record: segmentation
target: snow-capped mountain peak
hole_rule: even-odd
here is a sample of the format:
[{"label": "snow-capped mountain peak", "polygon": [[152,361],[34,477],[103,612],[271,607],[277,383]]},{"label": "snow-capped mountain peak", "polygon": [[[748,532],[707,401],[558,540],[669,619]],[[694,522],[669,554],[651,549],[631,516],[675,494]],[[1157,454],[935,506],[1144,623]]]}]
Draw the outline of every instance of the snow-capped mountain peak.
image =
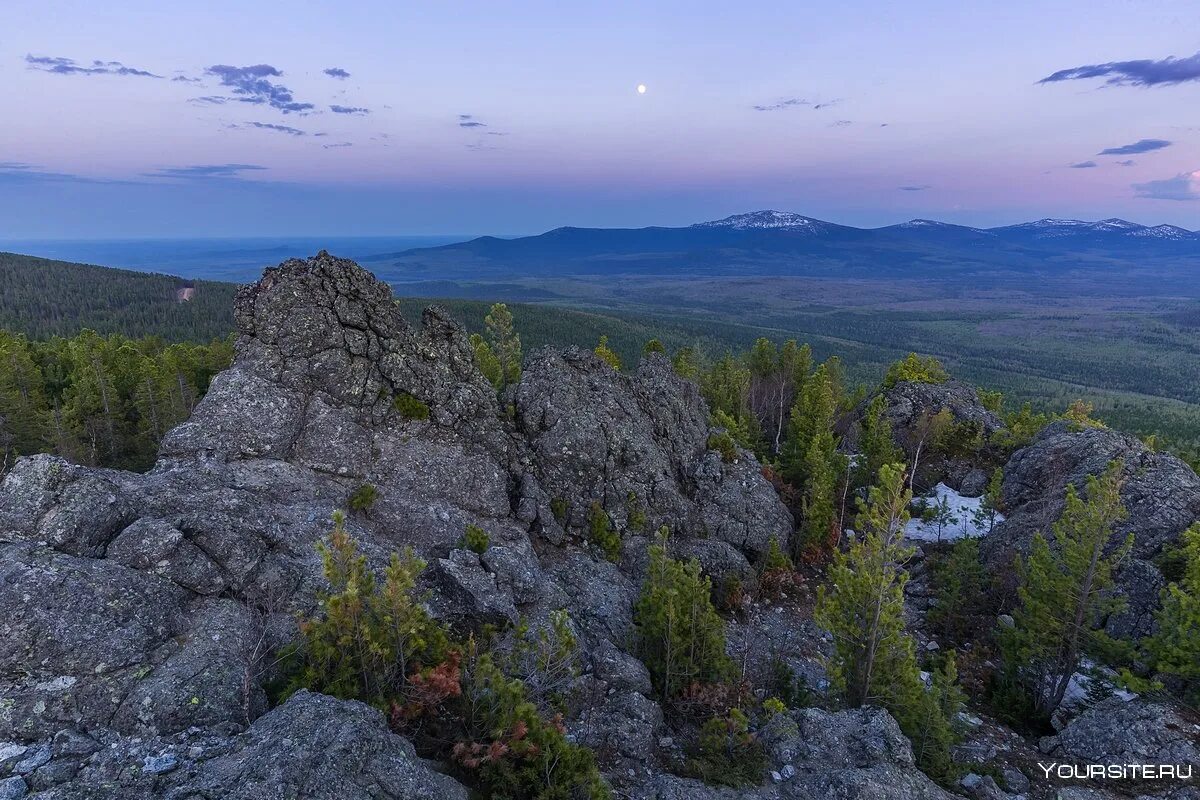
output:
[{"label": "snow-capped mountain peak", "polygon": [[1169,240],[1184,240],[1196,238],[1200,238],[1198,234],[1177,226],[1163,224],[1151,227],[1142,227],[1129,231],[1129,235],[1133,236]]},{"label": "snow-capped mountain peak", "polygon": [[704,228],[730,228],[738,230],[767,229],[798,229],[817,230],[829,224],[821,221],[793,213],[770,210],[759,211],[733,215],[720,220],[697,223],[691,227]]}]

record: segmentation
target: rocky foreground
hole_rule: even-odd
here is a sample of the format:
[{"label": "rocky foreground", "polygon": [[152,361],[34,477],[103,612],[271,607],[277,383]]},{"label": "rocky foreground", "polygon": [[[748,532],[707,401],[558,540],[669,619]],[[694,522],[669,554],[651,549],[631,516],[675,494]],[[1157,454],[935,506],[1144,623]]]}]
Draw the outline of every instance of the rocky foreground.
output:
[{"label": "rocky foreground", "polygon": [[[267,690],[277,653],[297,636],[297,614],[311,613],[323,581],[315,544],[329,532],[331,515],[365,482],[380,490],[368,512],[349,515],[348,528],[376,566],[409,544],[431,565],[423,576],[434,615],[462,631],[527,619],[535,627],[565,608],[576,630],[584,666],[566,725],[574,739],[593,748],[616,795],[633,798],[937,798],[951,796],[915,768],[910,745],[886,711],[801,709],[778,718],[762,787],[720,791],[666,771],[679,755],[643,665],[631,655],[631,610],[645,569],[648,534],[625,531],[618,564],[602,557],[584,538],[589,508],[597,501],[621,529],[671,527],[675,555],[697,558],[710,574],[754,584],[754,564],[773,537],[786,544],[794,521],[750,453],[728,462],[708,447],[708,413],[695,385],[676,376],[665,358],[651,354],[633,375],[616,372],[591,352],[543,350],[527,359],[520,383],[500,397],[477,370],[466,334],[444,312],[429,308],[416,329],[396,309],[389,289],[355,264],[323,254],[270,269],[237,299],[238,353],[233,367],[217,377],[191,419],[167,434],[154,469],[145,475],[86,468],[46,455],[20,459],[0,486],[0,800],[16,798],[406,798],[466,798],[469,792],[438,764],[427,762],[369,706],[302,691],[270,709]],[[984,548],[998,563],[1021,548],[1061,503],[1063,488],[1120,455],[1130,475],[1124,490],[1139,548],[1120,580],[1132,597],[1128,614],[1109,623],[1114,632],[1145,631],[1163,580],[1151,559],[1200,515],[1200,479],[1181,462],[1114,432],[1051,426],[1005,467],[1004,494],[1011,513]],[[1185,712],[1137,698],[1105,713],[1087,711],[1042,745],[1051,760],[1200,760],[1200,729]],[[781,661],[820,686],[821,633],[796,609],[752,605],[728,626],[731,652],[753,677]],[[1048,795],[1017,746],[984,753],[1008,781],[977,777],[964,791],[977,796]],[[898,386],[888,413],[902,426],[914,403],[934,404],[997,426],[968,387],[945,387]],[[486,530],[491,544],[481,556],[459,546],[468,524]],[[1155,793],[1155,786],[1104,786],[1089,798]],[[947,464],[945,480],[980,482],[973,465]],[[426,419],[397,411],[397,396],[411,396],[429,409]],[[626,527],[632,497],[646,524]],[[1199,797],[1194,788],[1174,786],[1170,798]]]}]

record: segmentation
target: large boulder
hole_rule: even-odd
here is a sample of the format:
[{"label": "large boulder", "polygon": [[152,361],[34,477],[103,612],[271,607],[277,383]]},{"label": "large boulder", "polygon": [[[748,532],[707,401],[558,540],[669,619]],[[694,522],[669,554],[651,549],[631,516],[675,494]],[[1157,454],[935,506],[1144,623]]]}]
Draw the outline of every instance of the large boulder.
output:
[{"label": "large boulder", "polygon": [[[1047,742],[1047,749],[1051,751],[1046,760],[1085,769],[1090,765],[1125,767],[1132,765],[1170,766],[1185,769],[1189,775],[1200,761],[1200,719],[1194,710],[1181,708],[1161,700],[1111,698],[1094,706],[1075,718],[1053,739]],[[1139,793],[1151,784],[1155,790],[1188,786],[1194,788],[1194,781],[1169,778],[1140,779],[1111,777],[1097,782],[1105,788],[1135,790]]]},{"label": "large boulder", "polygon": [[738,789],[713,789],[693,780],[660,775],[652,785],[652,792],[634,793],[633,797],[663,800],[816,800],[826,798],[845,800],[950,800],[954,797],[916,769],[910,742],[904,737],[894,719],[885,711],[874,707],[833,713],[811,708],[775,717],[764,733],[768,743],[770,774],[764,786]]},{"label": "large boulder", "polygon": [[1121,463],[1121,500],[1129,515],[1114,527],[1113,547],[1132,533],[1135,539],[1130,558],[1121,566],[1116,577],[1118,589],[1128,599],[1128,608],[1108,621],[1110,634],[1137,637],[1150,633],[1163,579],[1153,560],[1167,546],[1177,542],[1181,533],[1200,518],[1200,477],[1187,465],[1173,455],[1153,451],[1135,437],[1106,428],[1079,425],[1067,420],[1058,420],[1041,430],[1029,445],[1014,453],[1004,468],[1003,501],[1006,518],[982,543],[984,557],[1001,574],[1019,553],[1027,553],[1035,533],[1040,531],[1049,537],[1051,526],[1062,514],[1068,484],[1084,492],[1088,475],[1101,475],[1113,461]]},{"label": "large boulder", "polygon": [[716,538],[753,553],[764,552],[772,536],[786,545],[795,523],[764,477],[752,454],[742,452],[733,463],[725,463],[717,453],[708,449],[708,411],[695,385],[676,376],[666,358],[647,356],[633,375],[618,372],[593,353],[573,347],[563,352],[546,349],[529,358],[515,396],[517,423],[532,451],[534,473],[545,495],[539,515],[577,531],[585,530],[591,505],[598,502],[620,528],[627,528],[635,508],[645,515],[644,528],[653,529],[665,524],[684,538]]},{"label": "large boulder", "polygon": [[167,737],[128,737],[102,732],[94,736],[72,729],[63,729],[50,740],[22,750],[18,759],[0,764],[0,776],[13,772],[6,780],[19,782],[39,800],[149,800],[153,798],[221,798],[229,800],[278,800],[283,797],[310,800],[468,800],[467,789],[417,756],[411,742],[390,732],[381,713],[363,704],[301,691],[238,735],[198,728]]}]

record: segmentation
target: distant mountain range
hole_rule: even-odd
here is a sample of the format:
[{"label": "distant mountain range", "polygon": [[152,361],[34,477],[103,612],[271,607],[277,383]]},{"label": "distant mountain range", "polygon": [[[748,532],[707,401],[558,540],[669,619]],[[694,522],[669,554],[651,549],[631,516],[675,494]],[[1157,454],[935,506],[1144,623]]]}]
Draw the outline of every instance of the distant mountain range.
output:
[{"label": "distant mountain range", "polygon": [[1145,226],[1119,219],[1097,221],[1052,219],[984,229],[920,219],[880,228],[865,229],[836,224],[792,213],[766,210],[675,228],[610,229],[563,227],[535,236],[507,239],[484,237],[438,247],[418,248],[371,259],[372,265],[391,281],[476,278],[488,280],[503,276],[637,274],[680,275],[810,275],[916,277],[1003,271],[1063,272],[1126,264],[1132,268],[1174,273],[1183,267],[1194,281],[1200,265],[1200,233],[1169,225]]}]

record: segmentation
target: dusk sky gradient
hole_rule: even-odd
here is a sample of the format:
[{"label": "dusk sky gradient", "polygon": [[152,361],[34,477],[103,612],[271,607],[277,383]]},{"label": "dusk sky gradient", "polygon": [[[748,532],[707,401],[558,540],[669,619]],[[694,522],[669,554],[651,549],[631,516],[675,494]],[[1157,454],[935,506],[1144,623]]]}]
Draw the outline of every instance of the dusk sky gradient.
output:
[{"label": "dusk sky gradient", "polygon": [[0,239],[306,235],[534,233],[558,226],[680,225],[765,207],[791,211],[846,224],[876,227],[920,216],[984,227],[1043,217],[1113,218],[1200,229],[1200,12],[1194,0],[1010,0],[819,3],[787,2],[423,3],[359,0],[337,3],[5,0],[0,48]]}]

